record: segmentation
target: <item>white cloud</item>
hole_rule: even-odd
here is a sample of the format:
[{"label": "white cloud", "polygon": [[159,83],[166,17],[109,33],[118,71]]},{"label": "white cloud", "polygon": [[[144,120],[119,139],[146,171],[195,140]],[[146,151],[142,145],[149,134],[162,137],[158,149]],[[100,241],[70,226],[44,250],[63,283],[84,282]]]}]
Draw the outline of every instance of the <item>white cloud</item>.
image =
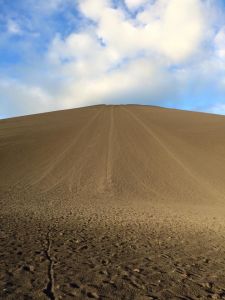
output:
[{"label": "white cloud", "polygon": [[[145,9],[137,15],[136,20],[132,19],[128,19],[124,12],[120,9],[115,9],[111,7],[109,1],[105,0],[85,0],[80,3],[81,10],[85,16],[98,21],[96,32],[99,38],[106,42],[107,46],[117,53],[122,56],[134,55],[138,52],[142,51],[149,52],[154,52],[164,56],[171,61],[176,62],[182,62],[198,52],[206,34],[207,28],[207,24],[206,15],[204,11],[204,6],[200,0],[159,0],[149,4]],[[130,6],[144,2],[135,0],[126,3]]]},{"label": "white cloud", "polygon": [[186,59],[187,59],[198,51],[205,36],[207,29],[203,6],[201,1],[195,0],[160,0],[151,5],[143,12],[138,15],[139,21],[145,24],[145,35],[144,40],[148,39],[149,47],[168,57],[170,59],[176,62],[181,62]]},{"label": "white cloud", "polygon": [[10,108],[11,115],[24,114],[28,114],[41,112],[47,110],[51,107],[52,101],[51,97],[40,87],[27,85],[23,83],[13,80],[0,78],[0,88],[1,104],[0,113],[4,115],[4,108]]},{"label": "white cloud", "polygon": [[106,74],[103,72],[97,76],[89,77],[85,77],[74,79],[74,81],[70,81],[66,84],[64,86],[60,96],[64,99],[63,101],[66,107],[72,107],[73,105],[80,106],[88,104],[115,101],[121,99],[128,102],[136,99],[136,101],[141,97],[146,100],[150,98],[157,98],[162,92],[163,87],[165,95],[169,92],[171,84],[172,78],[168,76],[167,72],[164,71],[159,64],[153,61],[147,61],[144,59],[139,59],[129,64],[125,65],[119,69],[113,71]]},{"label": "white cloud", "polygon": [[7,29],[9,34],[18,35],[22,34],[22,31],[18,23],[15,21],[11,19],[9,19],[7,23]]},{"label": "white cloud", "polygon": [[79,6],[81,11],[85,16],[94,20],[98,20],[107,8],[110,7],[110,0],[79,0]]},{"label": "white cloud", "polygon": [[[61,97],[66,106],[84,104],[95,101],[103,102],[120,95],[131,94],[138,91],[142,97],[145,93],[150,99],[157,94],[156,87],[161,91],[166,82],[177,81],[177,78],[167,71],[171,64],[182,62],[183,63],[199,51],[204,37],[204,33],[207,29],[203,5],[200,0],[183,0],[181,5],[181,0],[159,0],[148,5],[143,12],[138,13],[136,20],[128,18],[122,10],[111,7],[111,2],[106,0],[85,0],[80,2],[80,9],[85,16],[96,21],[97,25],[78,33],[72,33],[64,39],[58,36],[54,39],[48,53],[48,57],[51,62],[57,65],[58,72],[64,79],[64,85],[61,90]],[[141,1],[136,1],[136,4],[141,4]],[[167,85],[166,90],[170,89]]]},{"label": "white cloud", "polygon": [[148,1],[146,0],[125,0],[125,2],[128,8],[131,9],[135,9],[143,5]]},{"label": "white cloud", "polygon": [[215,41],[214,39],[215,44],[216,52],[219,58],[224,59],[225,59],[225,27],[222,27],[219,31],[215,37]]},{"label": "white cloud", "polygon": [[224,114],[225,116],[225,104],[223,103],[218,103],[214,105],[208,109],[208,113],[209,112],[216,114]]}]

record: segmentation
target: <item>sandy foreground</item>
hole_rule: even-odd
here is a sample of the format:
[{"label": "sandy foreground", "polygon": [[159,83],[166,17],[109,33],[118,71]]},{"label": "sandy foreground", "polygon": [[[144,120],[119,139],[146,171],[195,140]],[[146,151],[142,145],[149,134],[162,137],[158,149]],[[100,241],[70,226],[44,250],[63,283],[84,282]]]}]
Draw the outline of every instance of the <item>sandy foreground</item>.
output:
[{"label": "sandy foreground", "polygon": [[9,119],[0,121],[0,299],[186,299],[225,299],[225,116],[214,115],[136,105],[112,106],[99,105],[90,107]]}]

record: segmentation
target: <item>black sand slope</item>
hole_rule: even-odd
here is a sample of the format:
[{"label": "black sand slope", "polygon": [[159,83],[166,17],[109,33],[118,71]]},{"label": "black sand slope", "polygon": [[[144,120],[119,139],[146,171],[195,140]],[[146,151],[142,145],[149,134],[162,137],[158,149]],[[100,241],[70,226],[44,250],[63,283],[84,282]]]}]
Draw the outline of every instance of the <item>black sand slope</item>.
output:
[{"label": "black sand slope", "polygon": [[0,299],[225,299],[225,139],[225,117],[221,116],[167,109],[157,107],[129,105],[113,106],[100,105],[89,107],[9,119],[0,121]]}]

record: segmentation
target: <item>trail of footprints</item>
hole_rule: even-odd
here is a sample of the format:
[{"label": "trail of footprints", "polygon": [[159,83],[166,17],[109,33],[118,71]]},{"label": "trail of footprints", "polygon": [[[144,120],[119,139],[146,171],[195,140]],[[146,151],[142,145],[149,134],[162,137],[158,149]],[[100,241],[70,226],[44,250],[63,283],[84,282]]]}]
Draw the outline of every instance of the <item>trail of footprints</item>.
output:
[{"label": "trail of footprints", "polygon": [[164,227],[160,227],[160,221],[157,228],[153,223],[141,225],[141,214],[139,218],[133,213],[134,222],[130,222],[124,211],[117,211],[114,215],[115,220],[110,220],[105,212],[88,215],[87,211],[79,208],[76,213],[72,212],[62,219],[59,217],[50,219],[50,226],[41,220],[37,221],[28,218],[26,221],[18,220],[14,224],[5,218],[1,225],[0,236],[0,256],[1,260],[0,271],[0,299],[7,299],[99,299],[219,299],[225,299],[225,263],[223,245],[207,235],[201,234],[200,243],[195,233],[196,240],[191,236],[182,236],[177,230],[168,232]]},{"label": "trail of footprints", "polygon": [[[177,248],[177,253],[168,248],[163,244],[157,249],[158,240],[153,235],[152,246],[146,246],[146,239],[138,237],[135,240],[133,231],[127,232],[127,238],[118,239],[119,233],[107,233],[100,235],[89,229],[87,234],[85,227],[80,231],[75,232],[76,237],[71,239],[75,231],[61,232],[55,243],[58,255],[56,267],[57,281],[64,283],[56,287],[59,299],[66,297],[76,297],[80,299],[94,298],[97,299],[126,299],[166,299],[171,298],[184,299],[221,299],[225,298],[224,280],[220,285],[214,284],[215,280],[219,282],[219,278],[209,278],[211,261],[204,256],[188,257],[182,256],[182,249]],[[224,267],[222,261],[217,261],[218,267]],[[66,281],[64,274],[67,274]],[[183,295],[187,294],[186,298]]]}]

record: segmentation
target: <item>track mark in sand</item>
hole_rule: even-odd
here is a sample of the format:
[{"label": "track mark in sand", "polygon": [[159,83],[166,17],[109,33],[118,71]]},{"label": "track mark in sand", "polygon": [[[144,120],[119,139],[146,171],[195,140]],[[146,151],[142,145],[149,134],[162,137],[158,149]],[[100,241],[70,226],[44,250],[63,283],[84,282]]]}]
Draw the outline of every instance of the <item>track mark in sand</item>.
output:
[{"label": "track mark in sand", "polygon": [[37,180],[32,183],[32,185],[38,184],[41,180],[45,179],[47,175],[51,173],[54,169],[63,159],[69,151],[79,140],[82,135],[90,126],[98,116],[100,114],[101,110],[95,114],[93,118],[90,119],[88,123],[84,126],[73,141],[61,152],[55,160],[53,164],[50,165],[47,169]]},{"label": "track mark in sand", "polygon": [[106,171],[106,178],[107,184],[110,188],[111,187],[112,181],[112,144],[113,130],[114,122],[113,107],[111,107],[110,110],[109,130],[108,139],[108,149],[107,154]]},{"label": "track mark in sand", "polygon": [[179,160],[176,156],[162,141],[154,132],[154,131],[147,126],[138,116],[126,108],[123,108],[129,115],[145,129],[150,136],[152,136],[161,147],[176,163],[193,179],[199,183],[200,183],[199,179],[189,170],[183,162]]},{"label": "track mark in sand", "polygon": [[[75,172],[77,172],[77,174],[82,174],[82,169],[84,166],[84,162],[86,162],[85,158],[89,156],[87,155],[90,154],[90,149],[92,150],[96,144],[97,137],[101,134],[98,133],[97,134],[93,134],[92,138],[88,140],[87,145],[87,146],[83,151],[82,155],[78,158],[77,158],[76,162],[71,169],[71,172],[70,177],[68,180],[68,188],[70,193],[74,192],[73,191],[73,188],[74,182],[79,182],[80,184],[80,178],[78,175],[75,179]],[[79,184],[77,184],[76,189],[76,193],[78,192],[79,188]]]},{"label": "track mark in sand", "polygon": [[46,287],[43,291],[48,298],[52,300],[56,300],[57,299],[54,292],[54,261],[51,255],[51,246],[52,242],[50,234],[50,230],[48,230],[46,238],[46,241],[47,245],[45,250],[44,250],[46,257],[48,261],[48,282]]}]

